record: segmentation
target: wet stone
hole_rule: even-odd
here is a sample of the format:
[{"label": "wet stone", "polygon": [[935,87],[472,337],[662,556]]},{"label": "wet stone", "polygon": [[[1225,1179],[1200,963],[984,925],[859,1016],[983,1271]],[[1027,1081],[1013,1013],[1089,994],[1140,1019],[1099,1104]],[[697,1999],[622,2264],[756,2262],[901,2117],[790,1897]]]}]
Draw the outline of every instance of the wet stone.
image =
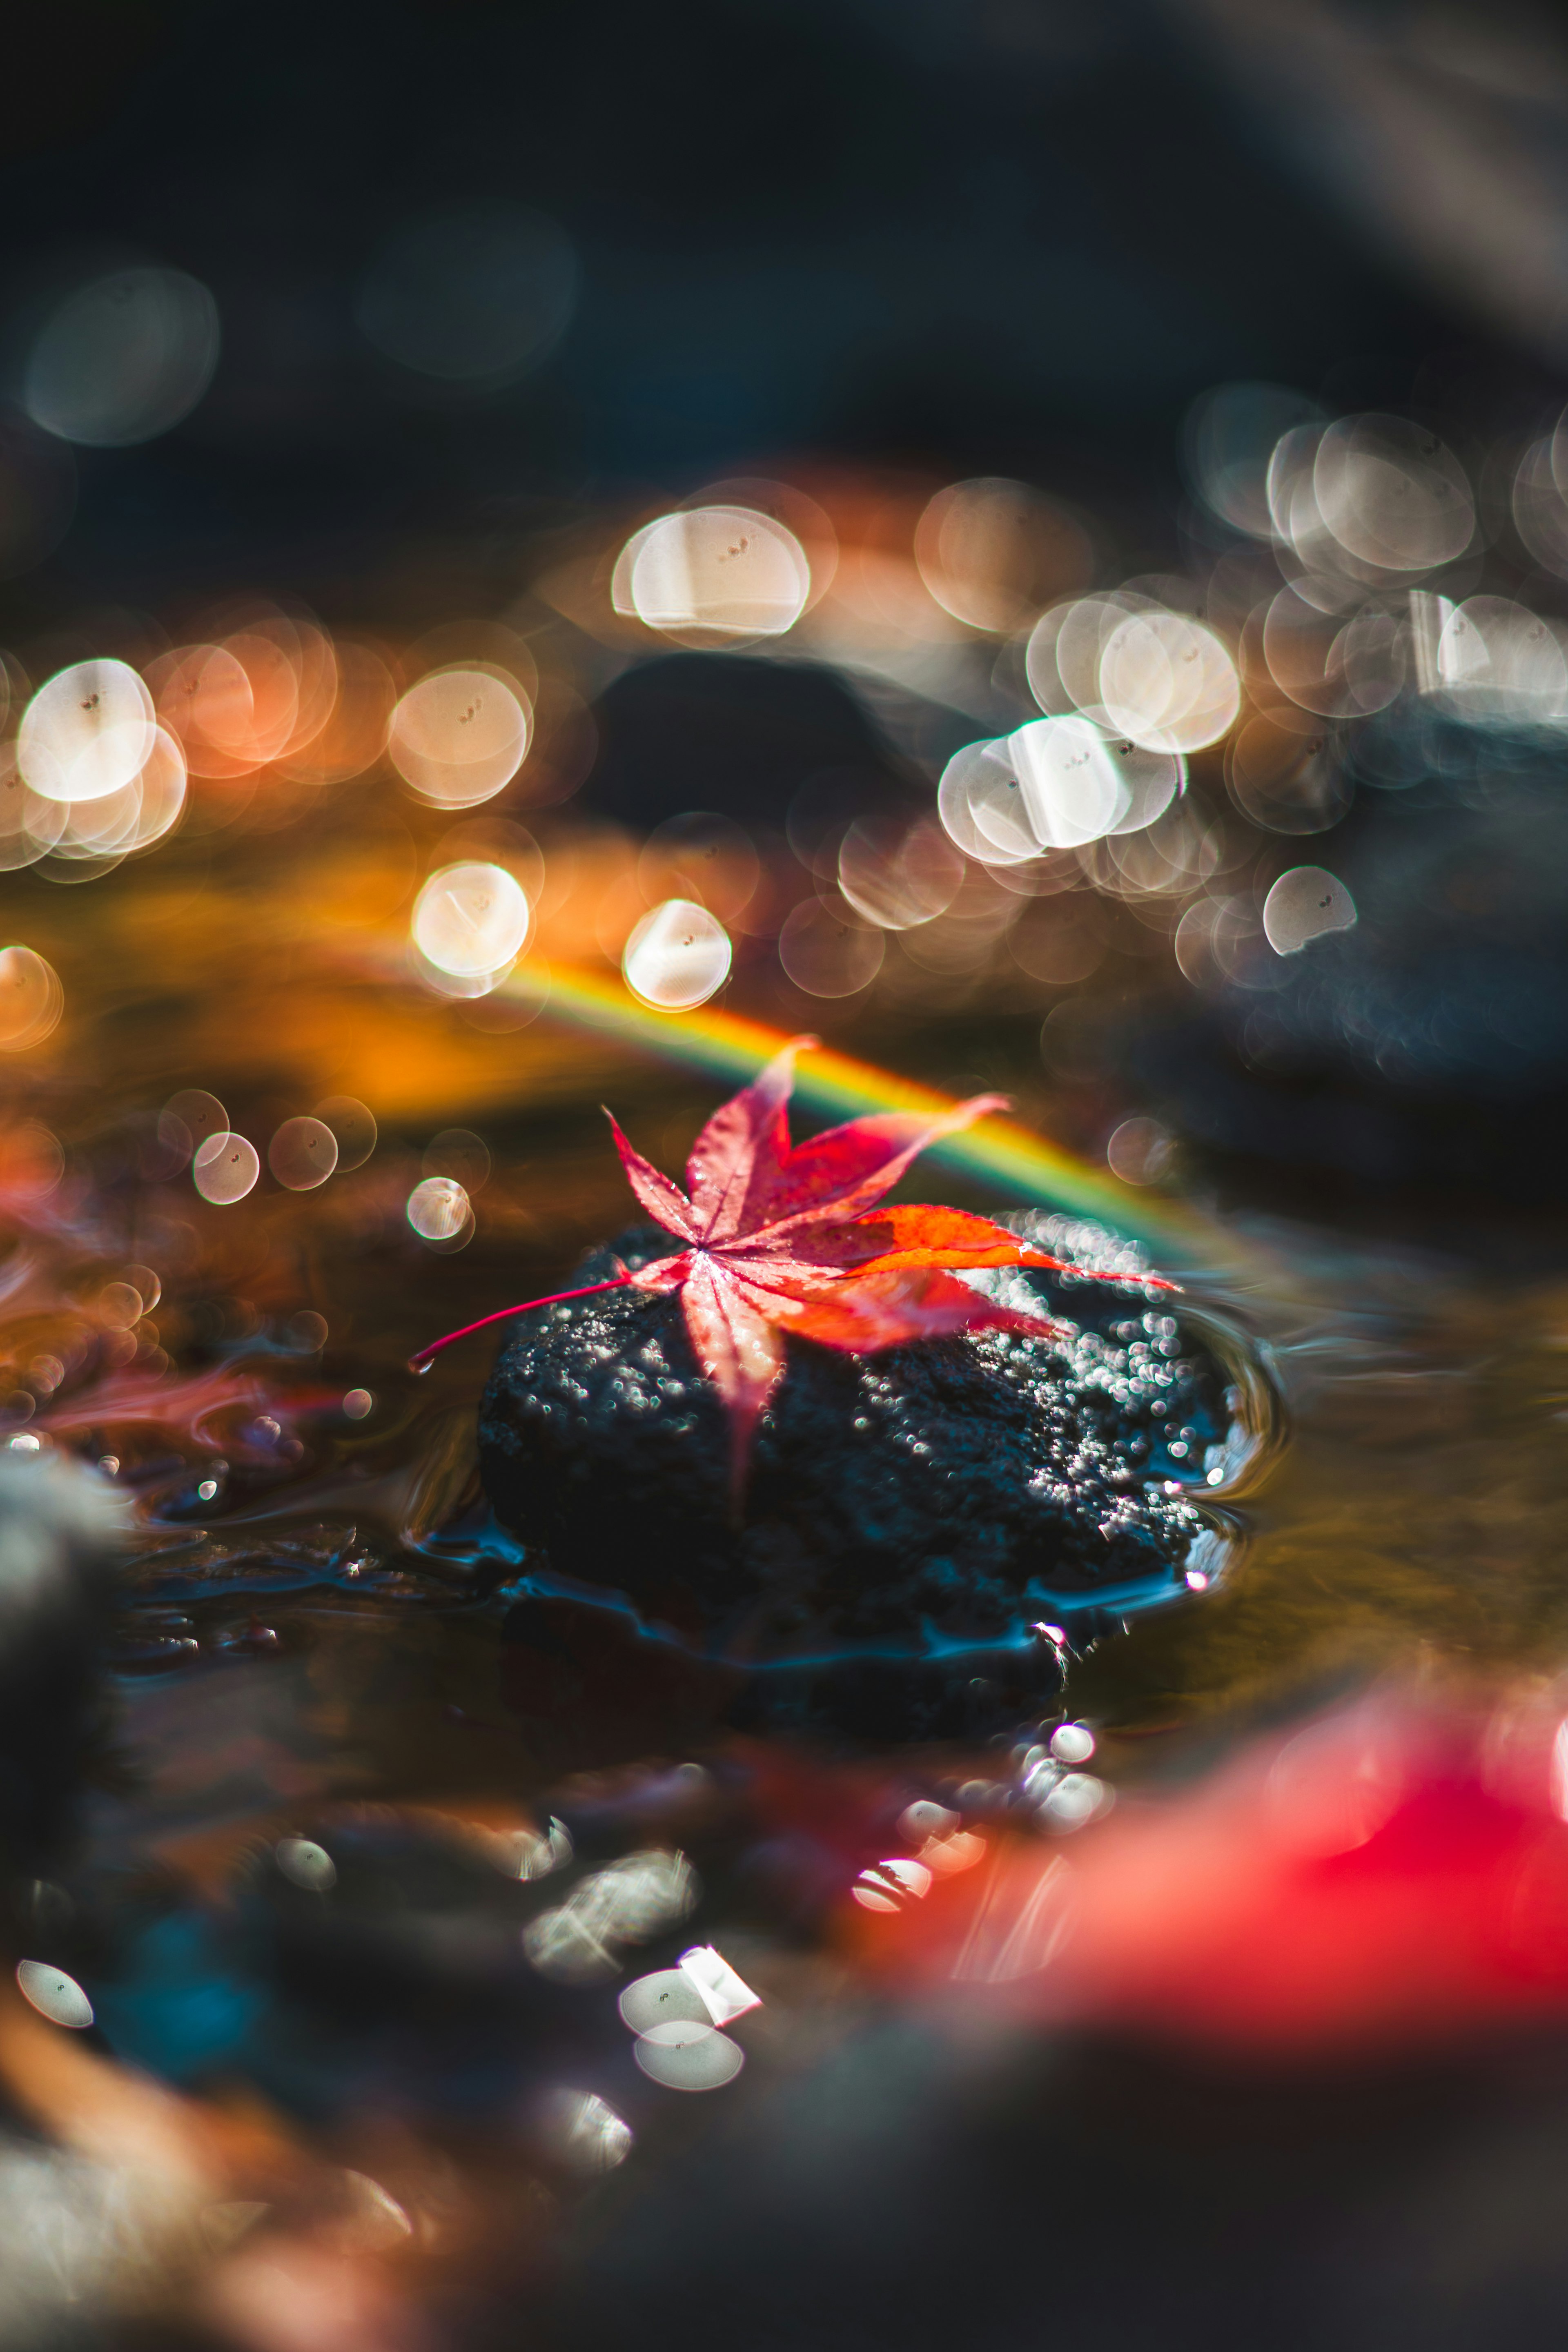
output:
[{"label": "wet stone", "polygon": [[[542,1309],[521,1320],[499,1355],[481,1404],[479,1439],[484,1482],[500,1520],[530,1548],[531,1566],[629,1597],[643,1622],[745,1672],[730,1720],[842,1724],[880,1737],[959,1737],[1015,1717],[1059,1687],[1058,1652],[1029,1630],[1037,1622],[1067,1623],[1076,1640],[1175,1590],[1210,1523],[1191,1498],[1223,1455],[1230,1423],[1226,1367],[1186,1337],[1164,1297],[1010,1271],[984,1278],[1011,1303],[1070,1319],[1077,1328],[1058,1343],[999,1333],[956,1335],[861,1359],[793,1341],[785,1376],[758,1429],[742,1513],[730,1508],[726,1412],[696,1365],[677,1302],[624,1290]],[[591,1697],[592,1655],[637,1640],[637,1621],[620,1614],[615,1639],[580,1640],[555,1601],[521,1601],[514,1634],[542,1648],[563,1704]],[[614,1250],[633,1266],[667,1251],[665,1237],[643,1227],[618,1239]],[[602,1252],[574,1277],[585,1285],[614,1272]]]}]

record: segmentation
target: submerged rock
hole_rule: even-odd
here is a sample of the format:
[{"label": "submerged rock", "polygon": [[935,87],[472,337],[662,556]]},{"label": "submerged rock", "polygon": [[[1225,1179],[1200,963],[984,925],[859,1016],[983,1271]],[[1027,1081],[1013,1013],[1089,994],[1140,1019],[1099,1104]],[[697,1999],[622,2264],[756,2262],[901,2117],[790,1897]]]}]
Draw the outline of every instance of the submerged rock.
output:
[{"label": "submerged rock", "polygon": [[1269,948],[1258,913],[1234,900],[1214,956],[1196,947],[1195,986],[1171,999],[1162,1017],[1142,1005],[1134,1022],[1089,1019],[1069,1050],[1125,1071],[1131,1089],[1192,1139],[1214,1150],[1339,1177],[1362,1198],[1370,1187],[1486,1192],[1498,1200],[1555,1205],[1568,1135],[1568,812],[1556,727],[1504,722],[1484,706],[1468,720],[1459,691],[1459,715],[1405,695],[1375,719],[1326,731],[1324,753],[1358,793],[1352,810],[1323,834],[1276,835],[1275,863],[1281,871],[1311,859],[1344,885],[1359,919],[1282,956]]},{"label": "submerged rock", "polygon": [[102,1476],[73,1463],[8,1447],[0,1451],[0,1883],[47,1872],[67,1842],[79,1786],[83,1754],[94,1733],[99,1709],[100,1670],[112,1598],[115,1567],[124,1531],[120,1502]]},{"label": "submerged rock", "polygon": [[[622,1616],[616,1650],[654,1651],[649,1627],[745,1677],[730,1719],[837,1723],[879,1736],[954,1737],[1021,1714],[1060,1685],[1059,1643],[1032,1630],[1042,1623],[1085,1633],[1176,1590],[1214,1530],[1187,1491],[1220,1464],[1237,1417],[1232,1371],[1138,1287],[1132,1260],[1128,1291],[1013,1270],[977,1277],[1015,1305],[1073,1322],[1059,1342],[994,1332],[961,1334],[859,1358],[794,1341],[784,1379],[760,1423],[742,1507],[731,1507],[725,1408],[697,1366],[677,1301],[624,1290],[550,1307],[521,1318],[496,1362],[480,1410],[483,1479],[498,1515],[554,1576],[626,1596],[642,1622]],[[557,1597],[526,1601],[513,1633],[548,1653],[559,1691],[591,1678]],[[615,1245],[633,1266],[668,1250],[668,1237],[639,1228]],[[1032,1219],[1029,1236],[1063,1254],[1054,1223]],[[584,1284],[610,1276],[608,1254],[582,1266]]]}]

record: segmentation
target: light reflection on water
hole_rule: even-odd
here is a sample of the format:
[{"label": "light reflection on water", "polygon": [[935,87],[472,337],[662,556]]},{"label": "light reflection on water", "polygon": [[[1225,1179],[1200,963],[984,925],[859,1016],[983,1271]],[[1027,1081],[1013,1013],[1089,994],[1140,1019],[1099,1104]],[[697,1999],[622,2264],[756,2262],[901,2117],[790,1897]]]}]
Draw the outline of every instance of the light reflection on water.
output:
[{"label": "light reflection on water", "polygon": [[[312,2114],[348,2118],[386,2086],[433,2116],[468,2113],[480,2082],[500,2090],[479,2147],[437,2171],[429,2150],[372,2133],[337,2203],[300,2239],[298,2190],[269,2207],[242,2176],[243,2240],[219,2273],[226,2296],[270,2293],[310,2242],[357,2263],[372,2224],[401,2244],[529,2169],[578,2194],[633,2158],[658,2164],[672,2127],[661,2102],[733,2100],[841,2030],[842,1981],[780,1947],[727,1861],[737,1798],[729,1769],[577,1775],[550,1822],[544,1771],[495,1697],[493,1623],[471,1591],[489,1539],[465,1528],[467,1423],[452,1395],[416,1403],[378,1353],[379,1413],[349,1423],[332,1407],[353,1344],[289,1353],[267,1320],[248,1343],[271,1410],[205,1425],[236,1472],[249,1442],[267,1477],[293,1430],[309,1458],[213,1523],[152,1530],[132,1573],[127,1635],[170,1648],[121,1662],[121,1745],[136,1777],[89,1800],[88,1849],[65,1873],[68,1896],[93,1923],[92,1993],[110,2048],[192,2088],[251,2072],[308,2137]],[[1511,1366],[1480,1362],[1501,1322],[1439,1269],[1357,1263],[1313,1266],[1307,1236],[1286,1235],[1296,1320],[1272,1307],[1301,1405],[1299,1447],[1251,1507],[1260,1522],[1245,1573],[1228,1592],[1107,1641],[1073,1671],[1070,1720],[1052,1737],[962,1781],[899,1778],[931,1791],[867,1828],[847,1824],[825,1783],[805,1798],[811,1843],[849,1838],[812,1865],[855,1876],[855,1838],[871,1843],[852,1891],[863,1916],[893,1930],[963,1885],[976,1924],[953,1967],[965,1988],[1026,1984],[1052,1967],[1075,1922],[1069,1855],[1118,1783],[1137,1782],[1152,1735],[1236,1703],[1248,1685],[1345,1658],[1347,1621],[1363,1661],[1407,1654],[1413,1638],[1462,1649],[1483,1617],[1497,1657],[1560,1657],[1568,1625],[1548,1607],[1551,1534],[1537,1506],[1552,1489],[1561,1524],[1568,1483],[1549,1472],[1565,1303],[1544,1295]],[[1005,1782],[1014,1776],[1037,1802],[1047,1854],[1061,1842],[1035,1908],[994,1921],[984,1887]],[[131,2215],[73,2260],[118,2267],[156,2260],[157,2222]],[[711,1955],[675,2022],[637,2002],[679,1969],[680,1949]],[[806,1859],[775,1831],[749,1850],[798,1873]],[[310,1290],[323,1322],[342,1328],[344,1291],[328,1280]],[[1491,1555],[1478,1564],[1465,1540],[1485,1528]],[[421,2049],[412,2079],[392,2049]],[[708,1891],[681,1854],[700,1850]]]},{"label": "light reflection on water", "polygon": [[[348,988],[334,1008],[331,978],[301,962],[296,981],[236,951],[215,1000],[209,993],[222,899],[202,890],[168,936],[161,995],[119,1003],[86,985],[66,1029],[76,1063],[100,1082],[92,1112],[56,1095],[69,1163],[33,1176],[25,1151],[8,1208],[31,1233],[1,1334],[6,1420],[121,1463],[120,1480],[142,1496],[158,1606],[206,1607],[311,1585],[358,1603],[379,1591],[445,1604],[504,1563],[495,1538],[438,1532],[474,1501],[460,1399],[473,1393],[483,1364],[456,1367],[416,1392],[401,1369],[412,1344],[458,1317],[447,1301],[454,1280],[481,1307],[560,1268],[621,1220],[615,1177],[600,1152],[594,1104],[612,1088],[613,1051],[546,1024],[516,1036],[483,1040],[403,995]],[[1547,1395],[1557,1372],[1534,1334],[1542,1317],[1399,1262],[1310,1272],[1315,1243],[1293,1234],[1279,1248],[1277,1289],[1313,1286],[1317,1329],[1310,1343],[1291,1326],[1297,1305],[1258,1304],[1304,1407],[1300,1442],[1261,1506],[1246,1575],[1222,1601],[1151,1626],[1078,1669],[1110,1693],[1140,1688],[1145,1654],[1184,1661],[1181,1684],[1207,1689],[1206,1657],[1241,1614],[1253,1659],[1300,1648],[1315,1619],[1324,1638],[1342,1639],[1343,1610],[1322,1593],[1356,1582],[1358,1638],[1386,1650],[1405,1633],[1521,1654],[1547,1638],[1551,1524],[1537,1507],[1506,1538],[1493,1503],[1515,1474],[1551,1489],[1556,1432],[1545,1407],[1521,1411],[1467,1453],[1471,1416],[1496,1429],[1495,1391]],[[186,1133],[242,1112],[263,1087],[297,1131],[363,1129],[366,1139],[303,1194],[264,1180],[234,1205],[205,1208],[180,1165]],[[412,1196],[458,1181],[450,1117],[458,1108],[486,1130],[462,1129],[466,1195],[485,1155],[496,1171],[466,1209],[474,1239],[446,1270],[410,1223]],[[1480,1483],[1464,1515],[1479,1558],[1522,1555],[1480,1609],[1449,1499],[1467,1475]],[[143,1106],[127,1080],[156,1031],[163,1067],[204,1085]],[[157,869],[114,904],[129,940],[163,902]],[[130,1322],[114,1309],[136,1265],[163,1288]],[[279,866],[272,886],[286,904],[313,886],[297,866]],[[1421,1459],[1421,1480],[1368,1478],[1368,1465]],[[691,1127],[679,1082],[664,1080],[671,1129]],[[1314,1566],[1274,1592],[1279,1550]],[[1409,1568],[1430,1514],[1436,1572]],[[1456,1298],[1477,1335],[1455,1354]],[[281,1038],[297,1067],[279,1087]],[[647,1085],[624,1064],[614,1085]],[[190,1115],[172,1150],[164,1132]]]},{"label": "light reflection on water", "polygon": [[[1454,1266],[1281,1227],[1233,1228],[1235,1276],[1196,1283],[1181,1310],[1193,1331],[1244,1325],[1273,1343],[1293,1400],[1295,1444],[1247,1484],[1246,1444],[1216,1465],[1247,1542],[1216,1591],[1100,1633],[1070,1664],[1061,1704],[999,1748],[888,1763],[874,1804],[824,1778],[761,1821],[731,1741],[644,1717],[622,1748],[559,1758],[505,1697],[501,1622],[529,1568],[487,1516],[474,1479],[473,1412],[483,1353],[413,1381],[405,1358],[430,1332],[553,1283],[626,1216],[596,1104],[626,1101],[677,1160],[713,1091],[558,1023],[489,1036],[413,988],[366,984],[361,955],[403,923],[416,862],[386,830],[349,845],[326,827],[300,842],[202,865],[191,842],[122,877],[94,915],[122,944],[118,971],[84,954],[85,919],[56,902],[35,933],[68,988],[58,1045],[23,1073],[2,1168],[16,1249],[0,1271],[0,1437],[80,1454],[133,1503],[135,1527],[116,1634],[114,1750],[94,1766],[82,1845],[18,1931],[17,1953],[79,1984],[109,2050],[200,2095],[222,2078],[252,2084],[307,2142],[323,2116],[344,2129],[389,2089],[416,2116],[475,2119],[517,2170],[571,2189],[661,2148],[671,2106],[739,2102],[831,2027],[843,1991],[816,1948],[831,1903],[899,1932],[963,1890],[980,1924],[963,1981],[1007,1983],[1056,1951],[1072,1914],[1060,1890],[989,1946],[982,1890],[999,1843],[1034,1839],[1064,1871],[1177,1733],[1303,1680],[1426,1657],[1552,1668],[1568,1654],[1557,1567],[1568,1517],[1557,1414],[1568,1412],[1568,1295],[1544,1277],[1509,1293]],[[332,2211],[344,2245],[389,2205],[426,2233],[442,2210],[426,2148],[397,2174],[374,2134]],[[633,2030],[616,2003],[703,1949],[756,2006]],[[944,1084],[981,1049],[948,1015],[903,1014],[898,1055]],[[258,1168],[243,1197],[204,1200],[192,1159],[232,1135],[250,1139]],[[994,1080],[1036,1087],[1037,1010],[986,1029]],[[336,1143],[335,1165],[297,1190],[285,1141],[302,1128]],[[424,1232],[410,1205],[431,1186],[463,1194],[458,1231]],[[234,2262],[261,2263],[279,2221],[248,2221]]]},{"label": "light reflection on water", "polygon": [[[425,1093],[426,1138],[455,1101],[444,1055],[416,1056],[390,1103],[376,1078],[425,1017],[391,1000],[356,1010],[353,1055],[318,1063],[294,1097],[321,1103],[347,1078],[380,1106],[383,1135],[368,1160],[302,1195],[264,1185],[232,1207],[205,1210],[178,1171],[114,1177],[121,1192],[80,1191],[78,1174],[126,1148],[71,1138],[70,1171],[22,1207],[38,1227],[4,1331],[9,1423],[119,1465],[117,1482],[140,1496],[135,1626],[126,1627],[132,1718],[176,1677],[332,1672],[364,1640],[377,1642],[394,1684],[420,1660],[431,1686],[372,1707],[339,1737],[397,1790],[477,1769],[476,1737],[528,1778],[519,1730],[484,1692],[487,1631],[479,1591],[515,1572],[516,1559],[479,1508],[467,1411],[483,1364],[457,1367],[416,1392],[402,1368],[411,1342],[457,1318],[442,1296],[460,1264],[465,1297],[518,1288],[518,1261],[568,1267],[578,1244],[614,1227],[621,1212],[587,1105],[608,1088],[604,1049],[538,1028],[465,1096],[469,1117],[505,1085],[533,1107],[499,1117],[469,1146],[493,1154],[497,1171],[471,1210],[476,1239],[446,1276],[408,1226],[410,1193],[455,1180],[421,1174],[451,1137],[424,1144],[409,1095]],[[1305,1409],[1297,1449],[1259,1504],[1246,1571],[1225,1595],[1103,1645],[1074,1671],[1105,1721],[1180,1718],[1328,1648],[1390,1654],[1413,1637],[1507,1656],[1552,1648],[1552,1517],[1497,1504],[1516,1480],[1552,1490],[1556,1434],[1545,1407],[1507,1417],[1499,1456],[1494,1392],[1546,1393],[1556,1370],[1513,1308],[1468,1297],[1454,1278],[1381,1265],[1371,1305],[1363,1268],[1319,1276],[1312,1337],[1292,1330],[1290,1307],[1265,1309]],[[204,1058],[165,1057],[237,1103],[256,1086],[255,1049],[277,1016],[266,975],[253,972],[216,1035],[193,1003]],[[116,1307],[130,1265],[151,1263],[163,1296],[128,1327]],[[336,1776],[311,1734],[308,1780],[326,1789]],[[199,918],[182,937],[194,976],[205,961]],[[1456,1294],[1476,1333],[1455,1353]],[[1290,1238],[1281,1263],[1310,1264],[1311,1243]],[[188,1088],[164,1117],[212,1104]]]}]

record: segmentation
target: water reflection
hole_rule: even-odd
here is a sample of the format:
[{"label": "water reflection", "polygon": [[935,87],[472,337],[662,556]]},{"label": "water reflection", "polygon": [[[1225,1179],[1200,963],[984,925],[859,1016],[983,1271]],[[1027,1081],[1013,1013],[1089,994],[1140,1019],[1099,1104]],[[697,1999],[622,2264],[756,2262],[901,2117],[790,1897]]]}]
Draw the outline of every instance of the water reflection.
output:
[{"label": "water reflection", "polygon": [[[0,1459],[31,1474],[74,1454],[131,1527],[110,1655],[123,1758],[99,1760],[78,1854],[52,1844],[12,1908],[32,2031],[185,2086],[205,2113],[236,2083],[290,2146],[237,2158],[200,2189],[229,2316],[251,2327],[280,2277],[309,2315],[353,2278],[464,2240],[483,2171],[568,2205],[617,2168],[665,2163],[674,2112],[731,2112],[851,2030],[844,1989],[875,1951],[967,1991],[1089,1984],[1074,1951],[1153,1966],[1098,1856],[1133,1838],[1178,1736],[1300,1682],[1431,1662],[1544,1675],[1563,1658],[1562,1290],[1546,1246],[1504,1278],[1464,1265],[1482,1220],[1430,1258],[1235,1215],[1185,1226],[1172,1196],[1214,1180],[1205,1139],[1274,1152],[1388,1150],[1369,1114],[1455,1069],[1496,1090],[1566,1065],[1545,963],[1559,921],[1553,782],[1568,695],[1551,586],[1476,546],[1479,473],[1442,439],[1380,416],[1334,420],[1253,386],[1194,423],[1194,484],[1230,536],[1137,573],[1052,494],[991,479],[885,496],[726,482],[649,518],[591,517],[580,568],[505,621],[371,640],[256,601],[186,617],[164,651],[76,650],[7,678],[3,858],[41,867],[0,969],[11,1120],[0,1143]],[[1209,1259],[1179,1307],[1095,1317],[1066,1285],[1077,1372],[1109,1415],[1156,1396],[1105,1509],[1152,1487],[1184,1540],[1110,1584],[1052,1579],[979,1629],[940,1623],[959,1575],[933,1555],[920,1624],[816,1640],[784,1499],[759,1540],[781,1646],[711,1642],[641,1540],[553,1551],[497,1526],[474,1477],[475,1364],[408,1378],[407,1348],[504,1298],[557,1288],[620,1222],[589,1136],[624,1088],[659,1157],[675,1160],[714,1089],[672,1054],[754,1022],[823,1021],[844,1047],[953,1087],[1006,1086],[1027,1124],[1073,1147],[1058,1175]],[[686,646],[721,707],[832,660],[878,713],[855,755],[694,766],[679,729],[613,801],[574,732],[613,665],[647,659],[654,631]],[[1278,1737],[1251,1831],[1293,1871],[1377,1853],[1426,1768],[1360,1718]],[[1555,549],[1557,428],[1505,474],[1523,544]],[[1508,1721],[1476,1769],[1562,1777],[1560,1697],[1541,1740]],[[1063,1255],[1137,1268],[1112,1236],[1066,1216],[1045,1228]],[[1550,1906],[1532,1862],[1506,1883],[1539,1952]],[[1239,1979],[1209,1942],[1168,2002]],[[1325,1100],[1316,1073],[1350,1066],[1366,1095]],[[1274,1362],[1291,1393],[1296,1443],[1285,1449]],[[1165,1920],[1138,1866],[1132,1909]]]},{"label": "water reflection", "polygon": [[[301,899],[343,930],[374,929],[406,891],[408,858],[426,877],[409,916],[415,969],[475,1035],[504,1035],[534,1017],[557,960],[622,970],[645,1004],[689,1010],[725,991],[768,1017],[817,1004],[899,1013],[1011,988],[1148,995],[1214,972],[1273,988],[1245,951],[1284,872],[1269,844],[1295,833],[1374,832],[1387,795],[1423,777],[1515,776],[1545,761],[1568,707],[1562,621],[1501,541],[1481,559],[1478,469],[1427,426],[1386,413],[1326,417],[1278,386],[1216,387],[1188,420],[1185,459],[1210,520],[1187,535],[1183,569],[1118,574],[1110,541],[1095,541],[1096,583],[1080,577],[1093,535],[1043,491],[989,478],[925,491],[737,478],[626,530],[624,517],[585,520],[584,597],[521,599],[504,617],[439,623],[397,644],[331,631],[301,607],[247,596],[187,617],[173,646],[152,627],[31,681],[9,668],[0,857],[69,885],[155,855],[175,893],[212,889],[196,842],[300,840],[297,826],[372,823],[385,851],[379,876],[314,852],[301,859]],[[874,696],[889,743],[861,745],[863,772],[806,755],[776,804],[748,783],[749,754],[725,755],[712,808],[692,807],[686,747],[659,754],[677,786],[626,833],[597,817],[588,707],[604,664],[647,659],[648,628],[702,648],[715,677],[748,646],[752,668],[731,672],[742,701],[766,671],[792,693],[805,659],[829,660]],[[1556,495],[1557,429],[1487,461],[1513,470],[1521,515]],[[1370,938],[1381,923],[1377,889],[1326,854]],[[1254,1062],[1307,988],[1296,976],[1240,1050]],[[446,901],[482,867],[492,874],[484,911]],[[420,813],[494,807],[431,840]],[[1520,826],[1535,821],[1496,784],[1489,804]],[[1324,983],[1331,952],[1317,940],[1301,968]],[[404,819],[386,802],[389,774],[408,788]],[[500,993],[516,960],[528,985]],[[264,1152],[279,1118],[247,1140]],[[1049,920],[1029,902],[1067,900]]]}]

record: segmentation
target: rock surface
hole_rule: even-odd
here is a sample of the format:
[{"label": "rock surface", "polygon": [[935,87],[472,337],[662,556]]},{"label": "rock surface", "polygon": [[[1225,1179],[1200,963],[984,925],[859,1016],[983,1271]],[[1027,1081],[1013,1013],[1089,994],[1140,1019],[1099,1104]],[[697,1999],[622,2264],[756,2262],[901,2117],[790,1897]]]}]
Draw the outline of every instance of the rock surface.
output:
[{"label": "rock surface", "polygon": [[[928,1734],[965,1716],[952,1688],[997,1679],[985,1650],[1010,1652],[1026,1685],[1056,1688],[1056,1654],[1028,1669],[1029,1625],[1132,1604],[1125,1596],[1178,1581],[1205,1521],[1186,1493],[1228,1426],[1225,1372],[1148,1294],[1010,1272],[989,1277],[1012,1303],[1071,1318],[1079,1328],[1058,1343],[994,1333],[955,1336],[861,1358],[794,1342],[785,1378],[760,1424],[741,1517],[731,1516],[725,1412],[696,1364],[676,1301],[625,1291],[543,1308],[519,1322],[497,1360],[480,1409],[480,1453],[485,1484],[500,1517],[551,1571],[627,1595],[645,1622],[671,1628],[687,1644],[761,1668],[767,1712],[817,1709],[821,1675],[804,1696],[783,1662],[836,1660],[860,1690],[850,1711],[893,1726],[911,1712]],[[615,1251],[634,1266],[668,1248],[649,1227],[621,1236]],[[581,1267],[584,1284],[614,1270],[604,1252]]]}]

